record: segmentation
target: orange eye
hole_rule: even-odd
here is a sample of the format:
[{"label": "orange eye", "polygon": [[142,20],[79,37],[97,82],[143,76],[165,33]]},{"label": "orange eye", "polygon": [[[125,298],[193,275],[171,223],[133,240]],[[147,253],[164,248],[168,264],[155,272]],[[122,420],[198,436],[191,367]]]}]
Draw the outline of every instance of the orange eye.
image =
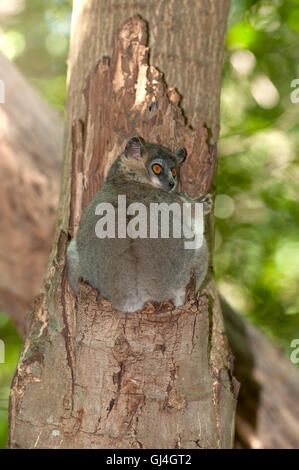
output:
[{"label": "orange eye", "polygon": [[177,173],[175,168],[172,168],[171,171],[173,177],[176,177]]},{"label": "orange eye", "polygon": [[154,164],[152,167],[153,170],[155,174],[159,175],[161,173],[162,169],[160,165],[158,164]]}]

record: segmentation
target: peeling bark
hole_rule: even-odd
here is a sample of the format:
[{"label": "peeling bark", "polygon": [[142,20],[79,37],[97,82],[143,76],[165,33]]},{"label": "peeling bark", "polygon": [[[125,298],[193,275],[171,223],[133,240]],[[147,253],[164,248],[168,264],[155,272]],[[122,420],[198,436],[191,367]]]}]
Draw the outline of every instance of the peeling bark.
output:
[{"label": "peeling bark", "polygon": [[127,21],[115,37],[112,59],[103,58],[90,75],[86,90],[86,116],[83,122],[74,118],[72,126],[72,142],[66,153],[60,210],[64,212],[57,228],[57,245],[53,251],[47,278],[37,304],[33,306],[29,334],[13,381],[10,400],[9,447],[93,448],[232,448],[234,431],[234,416],[238,386],[232,375],[232,358],[224,331],[220,307],[211,273],[205,287],[196,299],[192,294],[191,283],[186,304],[177,310],[169,303],[159,304],[149,303],[142,312],[128,315],[113,311],[108,300],[96,301],[97,293],[82,282],[77,302],[72,296],[65,275],[65,254],[69,232],[73,237],[85,207],[102,183],[109,167],[129,137],[138,133],[148,140],[173,147],[184,145],[189,155],[182,174],[182,189],[191,195],[207,191],[212,185],[216,163],[215,144],[209,145],[206,125],[200,125],[194,130],[186,125],[175,90],[167,88],[159,71],[148,64],[146,23],[136,16]]}]

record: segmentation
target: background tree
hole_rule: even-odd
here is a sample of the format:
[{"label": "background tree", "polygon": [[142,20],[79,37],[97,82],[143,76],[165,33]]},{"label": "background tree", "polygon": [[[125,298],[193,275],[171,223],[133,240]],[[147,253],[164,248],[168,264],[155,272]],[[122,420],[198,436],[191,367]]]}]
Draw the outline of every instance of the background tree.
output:
[{"label": "background tree", "polygon": [[[233,306],[248,316],[290,354],[290,341],[298,336],[298,315],[296,287],[298,281],[296,235],[298,228],[298,215],[296,211],[296,174],[298,163],[297,108],[290,100],[290,81],[298,76],[297,55],[297,2],[247,1],[233,1],[230,14],[222,98],[222,138],[220,142],[220,159],[218,171],[218,197],[216,201],[216,243],[215,266],[220,290]],[[2,33],[0,47],[9,58],[16,61],[32,84],[56,107],[64,109],[65,58],[68,39],[71,1],[47,4],[43,0],[26,3],[26,9],[22,11],[22,2],[11,2],[0,6]],[[267,348],[268,354],[276,360],[259,362],[261,354],[265,355],[265,347],[253,335],[252,326],[246,335],[247,326],[241,328],[252,351],[248,367],[242,362],[249,350],[244,347],[245,342],[241,339],[237,357],[237,372],[244,383],[242,374],[249,370],[259,384],[249,388],[258,407],[256,413],[240,411],[243,418],[242,429],[242,445],[253,446],[278,445],[276,438],[268,440],[264,426],[268,421],[259,417],[261,401],[255,391],[264,389],[263,406],[273,408],[267,398],[267,384],[281,383],[285,383],[290,397],[296,381],[282,356]],[[9,388],[9,376],[13,370],[20,343],[5,315],[0,316],[0,337],[5,339],[7,364],[0,366],[0,390],[3,408],[0,427],[5,430],[6,399]],[[274,429],[285,420],[290,412],[282,412],[281,404],[276,408]],[[241,390],[240,407],[247,406],[251,401],[244,386]],[[234,322],[229,331],[231,341],[240,338],[238,325]],[[263,383],[260,368],[268,372],[268,378]],[[280,445],[293,445],[290,431],[289,441],[283,440]],[[279,375],[271,371],[271,367],[280,370]],[[268,94],[268,103],[260,99]],[[2,432],[2,446],[7,442]],[[295,423],[293,417],[286,428]],[[290,405],[285,401],[286,410],[290,410]],[[249,427],[244,425],[249,416]],[[274,412],[265,412],[272,417]]]},{"label": "background tree", "polygon": [[55,214],[57,209],[62,155],[62,123],[58,113],[50,108],[36,93],[16,68],[0,53],[0,69],[5,85],[6,103],[0,107],[0,119],[3,124],[0,148],[1,153],[0,174],[1,217],[0,226],[0,270],[2,274],[0,280],[0,308],[9,313],[19,332],[24,335],[24,319],[34,296],[38,294],[42,284],[41,275],[45,271],[55,227]]}]

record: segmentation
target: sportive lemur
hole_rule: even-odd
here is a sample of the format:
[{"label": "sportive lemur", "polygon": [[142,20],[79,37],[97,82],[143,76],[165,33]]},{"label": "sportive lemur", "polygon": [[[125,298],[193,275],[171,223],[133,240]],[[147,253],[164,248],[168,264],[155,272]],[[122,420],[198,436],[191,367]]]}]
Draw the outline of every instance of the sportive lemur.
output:
[{"label": "sportive lemur", "polygon": [[[99,216],[96,209],[100,203],[111,203],[115,211],[115,233],[118,234],[119,214],[119,195],[126,196],[126,206],[136,202],[141,203],[149,210],[151,203],[178,203],[181,208],[184,202],[193,201],[186,195],[178,191],[180,167],[186,156],[185,150],[181,147],[175,153],[160,145],[148,143],[139,137],[134,137],[127,142],[124,152],[115,160],[102,187],[95,195],[85,212],[75,239],[69,245],[67,251],[67,260],[68,278],[73,291],[77,295],[78,281],[81,278],[99,291],[99,295],[111,301],[113,308],[122,312],[132,312],[142,309],[147,301],[172,301],[176,307],[181,306],[185,299],[186,287],[190,279],[190,271],[194,268],[197,291],[200,287],[207,273],[209,258],[209,253],[205,237],[198,249],[185,249],[184,237],[154,238],[149,236],[145,238],[133,238],[127,235],[123,238],[118,236],[99,238],[95,229]],[[210,195],[201,196],[196,200],[201,202],[204,216],[212,210],[212,200]],[[126,214],[126,223],[132,221],[132,215]],[[170,210],[170,227],[173,221],[172,214]],[[150,222],[150,214],[146,221]]]}]

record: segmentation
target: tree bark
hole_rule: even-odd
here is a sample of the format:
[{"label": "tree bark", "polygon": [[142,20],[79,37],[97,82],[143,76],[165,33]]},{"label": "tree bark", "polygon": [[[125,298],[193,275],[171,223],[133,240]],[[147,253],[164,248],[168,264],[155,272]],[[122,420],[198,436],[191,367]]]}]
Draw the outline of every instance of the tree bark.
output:
[{"label": "tree bark", "polygon": [[24,335],[24,318],[34,296],[39,292],[50,251],[55,225],[55,215],[58,202],[59,186],[59,172],[62,156],[62,129],[60,116],[48,107],[46,103],[35,93],[13,64],[0,54],[1,77],[5,83],[5,102],[0,108],[1,131],[0,146],[0,192],[1,208],[0,231],[0,309],[9,313],[20,334]]},{"label": "tree bark", "polygon": [[176,88],[182,98],[181,104],[189,124],[195,128],[204,125],[210,129],[211,139],[216,143],[219,129],[219,112],[223,55],[223,46],[227,17],[230,4],[229,0],[137,0],[128,0],[124,2],[117,0],[86,0],[73,0],[73,8],[72,29],[69,62],[69,89],[68,114],[83,120],[85,115],[85,104],[82,94],[88,75],[101,57],[112,55],[113,33],[131,16],[138,14],[148,22],[148,37],[147,44],[150,49],[151,64],[163,72],[165,80],[170,88]]},{"label": "tree bark", "polygon": [[[127,22],[116,37],[112,60],[103,59],[90,75],[86,92],[86,119],[81,114],[84,110],[80,96],[74,90],[79,81],[71,64],[66,153],[56,240],[43,290],[34,303],[31,326],[12,385],[10,405],[9,447],[38,447],[191,448],[232,447],[237,386],[232,376],[231,357],[224,332],[221,313],[212,277],[198,298],[193,298],[191,284],[184,309],[174,309],[171,304],[150,304],[140,313],[125,315],[113,311],[108,301],[96,301],[97,293],[85,284],[81,284],[78,301],[73,298],[65,277],[65,252],[69,232],[73,236],[86,205],[103,182],[109,165],[118,154],[127,138],[138,133],[148,140],[173,146],[184,145],[190,155],[182,176],[183,189],[191,195],[206,191],[211,187],[215,169],[215,129],[212,141],[206,128],[217,129],[217,108],[212,123],[201,118],[194,130],[187,126],[178,104],[179,97],[175,90],[166,87],[158,70],[148,66],[145,22],[136,16]],[[76,38],[76,26],[80,26],[86,55],[93,47],[87,43],[85,16],[88,10],[90,25],[95,11],[84,6],[96,8],[95,2],[85,2],[80,15],[74,19],[72,36]],[[210,45],[217,57],[222,57],[223,38],[216,29]],[[207,11],[201,26],[203,30],[224,16],[216,11]],[[83,68],[85,77],[94,64],[94,60],[83,61],[80,68],[76,48],[72,46],[71,59],[76,57],[77,71]],[[221,74],[222,59],[218,65],[218,74],[208,83],[201,83],[208,88],[216,84]],[[209,42],[203,41],[202,61],[209,52]],[[162,423],[157,433],[156,422]]]}]

